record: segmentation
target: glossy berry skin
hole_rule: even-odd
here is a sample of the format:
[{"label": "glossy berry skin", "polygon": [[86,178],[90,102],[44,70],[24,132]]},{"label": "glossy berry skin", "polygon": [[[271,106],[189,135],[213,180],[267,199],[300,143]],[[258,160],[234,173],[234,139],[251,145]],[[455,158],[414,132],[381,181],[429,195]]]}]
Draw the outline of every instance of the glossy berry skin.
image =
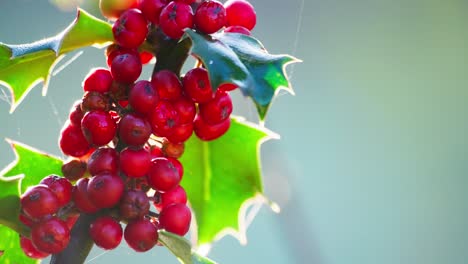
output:
[{"label": "glossy berry skin", "polygon": [[185,204],[179,203],[174,203],[163,208],[163,209],[160,213],[159,222],[161,227],[170,232],[177,234],[181,236],[185,235],[188,231],[190,227],[191,217],[191,212],[189,208]]},{"label": "glossy berry skin", "polygon": [[170,191],[164,193],[156,192],[154,196],[156,201],[154,202],[154,206],[155,206],[157,210],[161,212],[164,208],[170,205],[175,203],[186,204],[187,200],[187,196],[185,190],[179,185],[174,189]]},{"label": "glossy berry skin", "polygon": [[66,223],[62,220],[56,217],[53,217],[42,221],[33,227],[31,231],[31,236],[33,244],[37,249],[41,251],[46,253],[55,254],[60,252],[65,249],[69,242],[70,238],[70,231]]},{"label": "glossy berry skin", "polygon": [[139,0],[138,2],[138,6],[139,8],[142,12],[146,19],[155,25],[159,25],[159,20],[160,14],[163,8],[167,5],[169,1],[167,0]]},{"label": "glossy berry skin", "polygon": [[167,138],[170,142],[175,143],[182,143],[186,141],[190,138],[193,133],[194,128],[193,121],[192,123],[188,123],[179,125],[175,127],[171,130],[174,132],[167,136]]},{"label": "glossy berry skin", "polygon": [[209,141],[214,140],[220,137],[225,134],[228,130],[230,126],[230,118],[228,118],[222,122],[218,124],[214,125],[211,125],[205,122],[204,119],[200,118],[200,116],[197,116],[194,122],[194,131],[198,138],[205,141]]},{"label": "glossy berry skin", "polygon": [[152,132],[151,126],[147,119],[138,115],[130,113],[126,115],[120,120],[119,125],[119,136],[122,141],[128,145],[135,146],[139,146],[145,144],[149,138]]},{"label": "glossy berry skin", "polygon": [[152,145],[154,146],[146,147],[145,145],[145,149],[147,149],[150,153],[151,157],[151,161],[152,160],[159,157],[163,157],[165,155],[162,152],[161,148],[157,147],[159,146],[157,146]]},{"label": "glossy berry skin", "polygon": [[227,92],[232,91],[238,88],[238,86],[232,83],[224,83],[220,85],[217,90],[220,91],[222,91]]},{"label": "glossy berry skin", "polygon": [[83,88],[85,92],[89,92],[93,91],[101,93],[105,93],[108,92],[111,86],[113,79],[111,74],[109,70],[108,69],[100,68],[96,68],[91,70],[85,78],[84,82],[83,83]]},{"label": "glossy berry skin", "polygon": [[149,211],[150,206],[149,199],[146,193],[142,191],[136,190],[128,190],[124,195],[121,200],[119,210],[120,208],[120,216],[124,219],[129,220],[143,218]]},{"label": "glossy berry skin", "polygon": [[134,111],[142,115],[146,115],[152,111],[157,105],[159,101],[159,97],[158,93],[150,81],[142,80],[135,83],[131,88],[129,94],[129,103]]},{"label": "glossy berry skin", "polygon": [[99,5],[101,12],[106,18],[111,19],[116,19],[126,10],[130,8],[134,8],[137,7],[137,0],[100,0]]},{"label": "glossy berry skin", "polygon": [[225,28],[224,32],[227,33],[237,33],[249,36],[251,36],[251,32],[246,28],[242,26],[232,26]]},{"label": "glossy berry skin", "polygon": [[176,74],[171,71],[167,70],[163,70],[155,73],[152,77],[151,82],[157,91],[160,99],[169,100],[175,100],[182,96],[182,86],[180,81]]},{"label": "glossy berry skin", "polygon": [[179,174],[181,180],[182,180],[184,172],[183,166],[181,162],[178,159],[170,157],[167,157],[168,160],[171,161],[176,168]]},{"label": "glossy berry skin", "polygon": [[81,109],[81,101],[76,101],[70,111],[69,118],[70,122],[72,125],[80,127],[81,125],[81,121],[84,115],[83,111]]},{"label": "glossy berry skin", "polygon": [[124,182],[120,177],[115,174],[105,172],[97,175],[91,178],[88,184],[87,189],[89,199],[96,207],[101,208],[111,208],[118,204],[123,194],[124,188]]},{"label": "glossy berry skin", "polygon": [[142,148],[136,149],[128,147],[121,151],[120,156],[120,169],[127,177],[132,178],[136,178],[145,176],[148,172],[150,168],[151,164],[151,156],[148,150]]},{"label": "glossy berry skin", "polygon": [[125,48],[116,44],[111,44],[106,48],[106,52],[105,52],[107,59],[106,61],[108,66],[110,67],[112,65],[112,61],[114,60],[116,56],[124,54],[131,54],[139,57],[139,54],[136,48]]},{"label": "glossy berry skin", "polygon": [[144,41],[148,32],[147,22],[144,16],[139,9],[133,8],[125,11],[114,24],[112,29],[113,31],[115,41],[121,46],[127,48],[136,48],[141,45]]},{"label": "glossy berry skin", "polygon": [[62,207],[69,203],[71,199],[73,186],[72,185],[68,179],[55,175],[51,175],[44,178],[40,181],[40,184],[43,184],[49,187],[50,190],[54,193],[57,198],[59,207]]},{"label": "glossy berry skin", "polygon": [[150,118],[150,122],[152,129],[153,134],[162,137],[168,136],[172,134],[175,127],[179,125],[179,119],[178,114],[171,103],[166,101],[161,101],[158,105],[152,112]]},{"label": "glossy berry skin", "polygon": [[138,54],[129,53],[125,53],[116,56],[113,60],[111,66],[111,70],[112,76],[115,81],[130,84],[136,81],[140,75],[142,71],[142,64],[140,58]]},{"label": "glossy berry skin", "polygon": [[128,245],[137,252],[145,252],[149,250],[155,246],[158,240],[158,234],[156,226],[148,219],[142,218],[129,222],[126,227],[124,233],[124,237]]},{"label": "glossy berry skin", "polygon": [[193,28],[193,11],[190,5],[184,3],[176,2],[171,2],[165,6],[161,12],[159,22],[161,28],[164,33],[168,36],[173,39],[179,39],[183,34],[185,28]]},{"label": "glossy berry skin", "polygon": [[179,123],[182,124],[193,123],[196,113],[196,107],[193,101],[185,97],[180,97],[180,98],[173,102],[173,106],[176,111],[177,111],[179,118]]},{"label": "glossy berry skin", "polygon": [[206,103],[199,105],[199,114],[203,120],[207,123],[211,125],[215,125],[220,123],[229,118],[232,112],[233,108],[232,101],[228,93],[222,91],[218,91],[214,99]]},{"label": "glossy berry skin", "polygon": [[71,160],[68,162],[63,164],[61,169],[62,173],[66,179],[67,178],[70,181],[76,181],[81,178],[83,177],[86,172],[87,168],[87,166],[86,162],[74,159],[75,160]]},{"label": "glossy berry skin", "polygon": [[28,188],[25,193],[22,194],[20,201],[22,210],[29,218],[34,219],[40,219],[46,216],[54,214],[58,211],[59,207],[59,201],[57,197],[49,187],[45,185],[41,184]]},{"label": "glossy berry skin", "polygon": [[82,128],[83,134],[91,145],[98,146],[102,146],[107,144],[114,138],[116,131],[116,124],[108,112],[98,110],[89,112],[83,117],[82,124]]},{"label": "glossy berry skin", "polygon": [[196,11],[194,18],[194,22],[197,29],[206,34],[211,34],[216,32],[223,28],[227,22],[226,11],[223,5],[219,2],[215,0],[208,0],[210,1],[203,2],[199,5]]},{"label": "glossy berry skin", "polygon": [[242,26],[250,30],[254,28],[256,24],[256,14],[253,6],[249,2],[242,0],[228,0],[224,5],[226,10],[227,18],[227,26]]},{"label": "glossy berry skin", "polygon": [[59,145],[61,150],[65,155],[75,157],[80,157],[86,154],[90,151],[90,146],[87,140],[84,135],[80,126],[76,126],[69,123],[66,123],[64,128],[61,132],[59,141]]},{"label": "glossy berry skin", "polygon": [[20,239],[20,244],[21,248],[25,254],[27,256],[34,259],[42,259],[47,257],[48,255],[49,257],[49,253],[46,253],[39,250],[34,246],[31,240],[25,237],[21,236]]},{"label": "glossy berry skin", "polygon": [[76,183],[75,187],[73,189],[72,197],[76,207],[82,212],[90,214],[96,212],[100,209],[92,203],[89,197],[87,189],[88,188],[89,178],[83,178],[79,180]]},{"label": "glossy berry skin", "polygon": [[211,100],[214,96],[211,85],[209,79],[207,70],[203,68],[194,68],[187,72],[183,79],[183,86],[186,93],[194,102],[199,103],[205,103]]},{"label": "glossy berry skin", "polygon": [[189,5],[195,2],[197,0],[175,0],[175,2],[178,2],[183,3]]},{"label": "glossy berry skin", "polygon": [[179,182],[180,182],[181,178],[177,169],[172,162],[165,158],[157,158],[152,160],[152,164],[147,176],[149,186],[153,187],[152,188],[161,192],[166,192],[171,190],[178,186]]},{"label": "glossy berry skin", "polygon": [[103,172],[109,172],[115,174],[118,172],[119,157],[117,152],[114,148],[102,147],[103,148],[96,149],[91,155],[88,160],[87,166],[90,174],[93,176]]},{"label": "glossy berry skin", "polygon": [[123,230],[120,223],[113,218],[109,216],[101,216],[94,221],[90,226],[89,233],[91,237],[97,246],[106,250],[110,250],[116,248],[120,243],[122,239],[123,235]]}]

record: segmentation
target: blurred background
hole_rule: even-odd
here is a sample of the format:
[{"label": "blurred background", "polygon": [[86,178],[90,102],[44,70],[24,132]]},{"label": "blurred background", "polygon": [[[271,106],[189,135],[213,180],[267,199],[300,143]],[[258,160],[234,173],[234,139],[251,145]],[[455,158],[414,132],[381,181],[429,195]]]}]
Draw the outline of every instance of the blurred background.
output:
[{"label": "blurred background", "polygon": [[[310,0],[250,0],[257,10],[258,24],[254,33],[272,53],[289,53],[305,61],[287,69],[297,96],[282,94],[276,99],[265,125],[282,136],[281,140],[267,142],[261,147],[266,195],[281,206],[282,212],[278,215],[263,206],[247,231],[248,245],[243,247],[233,237],[226,237],[216,243],[209,256],[220,263],[309,263],[313,264],[438,263],[462,264],[468,262],[468,176],[468,102],[468,21],[466,0],[330,0],[326,1]],[[8,137],[60,156],[57,139],[72,103],[82,95],[81,83],[89,68],[106,65],[102,50],[88,48],[85,53],[51,80],[47,97],[41,97],[39,86],[34,89],[13,114],[9,114],[9,91],[0,89],[0,138]],[[97,0],[66,1],[28,0],[0,0],[0,42],[12,44],[26,43],[56,34],[74,20],[76,3],[98,16]],[[94,248],[88,263],[177,263],[176,259],[162,247],[143,254],[136,254],[123,242],[117,250],[106,252]],[[251,103],[236,95],[235,112],[256,122],[255,110]],[[0,168],[15,159],[6,141],[0,140]]]}]

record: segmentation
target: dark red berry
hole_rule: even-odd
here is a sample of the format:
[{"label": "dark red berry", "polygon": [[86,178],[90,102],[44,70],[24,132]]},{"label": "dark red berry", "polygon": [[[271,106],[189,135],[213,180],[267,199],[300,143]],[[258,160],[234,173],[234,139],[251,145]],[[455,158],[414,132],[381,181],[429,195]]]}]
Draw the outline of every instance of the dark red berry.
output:
[{"label": "dark red berry", "polygon": [[48,255],[49,257],[49,253],[43,252],[37,249],[33,244],[31,240],[25,237],[21,236],[20,239],[20,244],[21,248],[25,254],[27,256],[34,259],[42,259],[47,257]]},{"label": "dark red berry", "polygon": [[186,123],[188,124],[183,124],[179,125],[174,128],[173,129],[173,133],[167,136],[167,138],[170,142],[175,143],[182,143],[186,141],[190,138],[193,133],[193,129],[194,129],[193,123]]},{"label": "dark red berry", "polygon": [[106,49],[106,50],[105,54],[107,58],[106,61],[108,66],[110,67],[112,64],[112,62],[116,56],[124,54],[131,54],[136,56],[140,56],[138,50],[135,48],[127,48],[120,46],[117,44],[110,44]]},{"label": "dark red berry", "polygon": [[158,105],[152,112],[150,116],[150,122],[152,129],[153,134],[162,137],[168,136],[172,134],[175,127],[179,125],[179,120],[178,114],[171,103],[166,101],[161,101]]},{"label": "dark red berry", "polygon": [[152,188],[161,192],[166,192],[171,190],[175,188],[180,183],[181,178],[177,169],[172,162],[165,158],[157,158],[152,160],[152,164],[147,176],[148,183]]},{"label": "dark red berry", "polygon": [[185,97],[180,97],[180,98],[173,102],[173,106],[176,111],[177,111],[179,118],[179,123],[182,124],[193,123],[196,113],[196,107],[193,101]]},{"label": "dark red berry", "polygon": [[20,212],[19,219],[23,224],[29,227],[31,227],[35,224],[35,220],[32,219],[27,216],[22,212]]},{"label": "dark red berry", "polygon": [[183,155],[185,148],[185,144],[183,143],[174,143],[169,141],[165,141],[162,146],[163,153],[164,153],[166,157],[170,157],[178,159],[179,158]]},{"label": "dark red berry", "polygon": [[176,168],[179,174],[181,180],[182,180],[184,172],[183,166],[181,162],[178,159],[170,157],[167,157],[168,160],[171,161]]},{"label": "dark red berry", "polygon": [[160,14],[163,8],[168,4],[169,0],[139,0],[138,2],[138,6],[139,8],[142,12],[146,19],[155,25],[159,25],[159,20]]},{"label": "dark red berry", "polygon": [[229,118],[231,113],[232,113],[233,107],[231,99],[228,93],[222,91],[218,91],[214,99],[206,103],[199,105],[199,114],[202,119],[207,123],[211,125],[215,125],[220,123]]},{"label": "dark red berry", "polygon": [[224,32],[229,33],[237,33],[249,36],[251,36],[251,32],[246,28],[242,26],[230,26],[225,29]]},{"label": "dark red berry", "polygon": [[159,101],[159,97],[158,93],[150,81],[142,80],[135,83],[131,88],[129,94],[129,102],[135,112],[145,115],[151,112],[157,105]]},{"label": "dark red berry", "polygon": [[175,100],[182,96],[182,86],[180,81],[176,74],[171,71],[167,70],[163,70],[155,73],[152,77],[151,82],[157,91],[160,99],[171,100]]},{"label": "dark red berry", "polygon": [[120,177],[114,174],[106,172],[97,175],[91,178],[88,184],[87,190],[89,199],[96,207],[101,208],[109,208],[113,207],[118,204],[122,196],[124,189],[124,182]]},{"label": "dark red berry", "polygon": [[151,157],[149,152],[145,148],[136,149],[128,147],[121,151],[120,156],[120,169],[127,177],[132,178],[136,178],[145,176],[148,172],[151,165]]},{"label": "dark red berry", "polygon": [[100,173],[105,172],[109,172],[115,174],[118,172],[118,167],[119,159],[118,154],[115,149],[111,148],[103,147],[94,151],[91,155],[88,160],[88,164],[87,166],[90,174],[94,176]]},{"label": "dark red berry", "polygon": [[21,202],[21,207],[24,213],[29,217],[33,219],[41,219],[42,217],[54,214],[58,211],[59,207],[59,201],[57,197],[49,187],[45,185],[41,184],[29,188],[22,194],[20,202]]},{"label": "dark red berry", "polygon": [[76,186],[73,189],[72,197],[76,207],[81,211],[89,214],[97,212],[99,208],[93,204],[89,198],[88,191],[87,191],[89,180],[89,178],[82,178],[76,182]]},{"label": "dark red berry", "polygon": [[194,102],[199,103],[204,103],[210,101],[214,96],[214,95],[209,79],[207,70],[203,68],[194,68],[187,72],[183,79],[183,88],[186,93]]},{"label": "dark red berry", "polygon": [[81,178],[83,177],[86,172],[87,168],[87,163],[83,161],[74,159],[63,164],[61,170],[65,178],[66,178],[70,181],[76,181]]},{"label": "dark red berry", "polygon": [[142,218],[149,212],[150,205],[149,200],[145,192],[136,190],[128,190],[124,195],[120,203],[120,216],[127,220]]},{"label": "dark red berry", "polygon": [[65,249],[69,242],[70,238],[70,231],[65,222],[57,217],[53,217],[42,221],[33,227],[31,231],[31,234],[33,245],[39,250],[46,253],[55,254],[60,252]]},{"label": "dark red berry", "polygon": [[180,203],[176,203],[167,206],[163,208],[163,209],[160,213],[159,222],[161,227],[170,232],[177,234],[181,236],[185,235],[188,231],[190,227],[191,217],[191,212],[189,208],[184,204]]},{"label": "dark red berry", "polygon": [[148,219],[143,218],[139,219],[129,222],[127,225],[124,232],[124,237],[128,245],[133,249],[138,252],[144,252],[149,250],[154,247],[158,240],[158,234],[156,226]]},{"label": "dark red berry", "polygon": [[110,108],[110,101],[108,96],[101,93],[92,91],[93,92],[86,92],[83,97],[82,101],[81,106],[82,111],[85,112],[96,110],[108,111]]},{"label": "dark red berry", "polygon": [[90,71],[83,82],[83,88],[85,92],[89,92],[93,91],[101,93],[105,93],[108,92],[111,86],[113,79],[111,74],[109,70],[108,69],[100,68],[95,68]]},{"label": "dark red berry", "polygon": [[113,25],[113,29],[114,38],[119,45],[126,48],[136,48],[141,45],[144,41],[148,32],[147,22],[144,16],[140,10],[133,8],[125,11]]},{"label": "dark red berry", "polygon": [[119,125],[119,136],[122,141],[128,145],[137,146],[143,145],[149,138],[152,132],[151,126],[147,119],[132,113],[126,115],[120,120]]},{"label": "dark red berry", "polygon": [[72,125],[80,127],[81,125],[81,121],[84,115],[83,111],[81,109],[81,99],[80,101],[76,101],[71,109],[69,116],[70,121]]},{"label": "dark red berry", "polygon": [[80,157],[88,153],[90,149],[90,146],[84,135],[80,126],[75,126],[70,123],[66,123],[63,130],[61,132],[59,142],[60,148],[65,155],[76,157]]},{"label": "dark red berry", "polygon": [[90,226],[89,233],[91,237],[97,246],[102,248],[106,250],[110,250],[116,248],[120,243],[122,239],[123,233],[122,227],[121,227],[120,223],[110,216],[101,216],[94,221]]},{"label": "dark red berry", "polygon": [[226,11],[223,5],[219,2],[215,0],[209,0],[200,4],[197,9],[194,18],[194,22],[197,29],[206,34],[211,34],[216,32],[225,26],[227,20],[226,15]]},{"label": "dark red berry", "polygon": [[72,185],[68,179],[54,175],[50,175],[40,181],[40,184],[43,184],[49,187],[50,190],[56,195],[58,202],[58,207],[62,207],[69,203],[71,199],[73,186]]},{"label": "dark red berry", "polygon": [[151,160],[152,160],[159,157],[164,157],[164,155],[160,147],[156,146],[152,145],[154,146],[150,146],[149,148],[145,147],[145,149],[146,149],[150,152]]},{"label": "dark red berry", "polygon": [[175,39],[179,39],[184,33],[184,28],[193,28],[193,11],[191,7],[187,4],[182,3],[178,2],[170,2],[161,12],[159,22],[161,28],[164,33],[171,38]]},{"label": "dark red berry", "polygon": [[228,0],[224,5],[226,10],[227,20],[227,26],[242,26],[248,29],[248,30],[252,30],[255,26],[256,22],[256,14],[253,6],[249,2],[242,0]]},{"label": "dark red berry", "polygon": [[222,122],[218,124],[214,125],[211,125],[205,122],[204,119],[200,118],[200,116],[197,116],[194,122],[194,131],[198,138],[205,141],[210,141],[218,138],[225,134],[228,130],[230,126],[230,118],[228,118]]},{"label": "dark red berry", "polygon": [[175,0],[175,2],[178,2],[183,3],[189,5],[195,2],[197,0]]},{"label": "dark red berry", "polygon": [[187,200],[187,196],[185,191],[181,186],[177,186],[176,188],[170,191],[164,193],[156,192],[154,196],[156,201],[155,200],[154,205],[158,211],[162,211],[167,206],[175,203],[186,204]]},{"label": "dark red berry", "polygon": [[111,70],[112,76],[116,81],[124,83],[130,84],[136,81],[140,75],[142,71],[142,64],[140,58],[138,54],[129,53],[125,53],[116,56],[113,60],[111,66]]},{"label": "dark red berry", "polygon": [[82,124],[82,130],[84,135],[90,144],[97,146],[102,146],[107,144],[114,138],[116,130],[116,124],[108,112],[98,110],[89,112],[83,117]]}]

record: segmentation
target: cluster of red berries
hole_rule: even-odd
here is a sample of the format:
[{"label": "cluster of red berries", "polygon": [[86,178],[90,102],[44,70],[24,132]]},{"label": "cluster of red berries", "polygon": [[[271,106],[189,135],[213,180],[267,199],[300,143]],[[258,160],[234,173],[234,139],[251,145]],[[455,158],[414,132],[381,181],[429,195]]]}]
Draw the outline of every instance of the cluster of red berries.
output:
[{"label": "cluster of red berries", "polygon": [[[108,68],[92,69],[83,82],[84,96],[72,107],[68,120],[61,133],[59,144],[63,153],[74,158],[63,165],[62,170],[65,177],[49,176],[39,184],[28,189],[21,197],[21,221],[31,227],[31,238],[21,237],[21,246],[27,255],[34,258],[43,258],[50,254],[57,254],[67,247],[70,237],[70,231],[80,213],[99,215],[90,226],[89,232],[96,245],[105,249],[112,249],[118,246],[123,237],[131,248],[138,252],[147,251],[158,243],[158,230],[163,229],[182,236],[188,232],[191,220],[191,210],[186,206],[187,196],[180,184],[184,171],[179,159],[184,151],[184,143],[194,134],[203,140],[213,140],[223,135],[229,129],[232,100],[227,92],[237,88],[234,84],[226,83],[212,90],[207,70],[201,66],[190,70],[182,77],[168,70],[161,70],[154,73],[149,80],[138,80],[142,71],[142,66],[154,58],[151,53],[137,51],[146,39],[150,28],[160,28],[168,37],[176,39],[181,37],[185,28],[192,28],[204,34],[212,34],[226,27],[225,31],[248,34],[255,24],[255,12],[249,3],[239,0],[231,0],[224,4],[210,0],[200,3],[194,14],[191,4],[196,5],[190,0],[150,0],[128,1],[127,9],[105,9],[101,0],[101,9],[108,18],[116,18],[113,28],[115,43],[107,48],[106,52]],[[159,213],[149,210],[151,202]],[[127,223],[124,230],[121,222]]]}]

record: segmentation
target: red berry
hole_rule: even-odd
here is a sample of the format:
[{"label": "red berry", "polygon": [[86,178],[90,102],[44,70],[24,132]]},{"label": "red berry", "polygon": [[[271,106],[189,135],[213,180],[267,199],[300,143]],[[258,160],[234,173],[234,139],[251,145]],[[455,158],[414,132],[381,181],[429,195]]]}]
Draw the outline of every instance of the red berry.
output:
[{"label": "red berry", "polygon": [[85,112],[96,110],[108,111],[110,108],[110,100],[108,96],[101,93],[92,91],[93,92],[86,92],[83,97],[82,101],[81,106],[82,111]]},{"label": "red berry", "polygon": [[165,34],[171,38],[175,39],[179,39],[184,33],[184,28],[193,28],[193,11],[190,5],[178,2],[171,2],[165,6],[161,12],[159,21],[161,29]]},{"label": "red berry", "polygon": [[102,146],[107,144],[114,138],[116,130],[116,124],[108,112],[98,110],[89,112],[83,117],[82,124],[82,130],[84,135],[90,144],[97,146]]},{"label": "red berry", "polygon": [[84,115],[83,111],[81,109],[81,101],[76,101],[71,109],[69,116],[70,121],[72,125],[80,127],[81,125],[81,121]]},{"label": "red berry", "polygon": [[34,246],[39,250],[46,253],[55,254],[60,252],[65,249],[69,242],[70,238],[70,231],[66,223],[62,220],[56,217],[52,217],[39,223],[32,228],[31,233],[32,241]]},{"label": "red berry", "polygon": [[177,234],[181,236],[185,235],[188,231],[190,227],[191,217],[191,213],[189,208],[185,204],[179,203],[171,204],[166,207],[160,212],[159,221],[161,227],[170,232]]},{"label": "red berry", "polygon": [[24,213],[29,217],[33,219],[39,219],[45,216],[54,214],[58,211],[59,207],[59,201],[57,197],[49,187],[41,184],[29,188],[22,194],[20,202],[21,202],[21,207]]},{"label": "red berry", "polygon": [[170,157],[178,159],[179,158],[183,155],[185,148],[185,144],[183,143],[174,143],[169,141],[165,141],[163,144],[162,149],[166,157]]},{"label": "red berry", "polygon": [[160,14],[163,8],[168,4],[169,0],[139,0],[138,2],[138,6],[139,8],[142,12],[146,19],[155,25],[159,25],[159,20]]},{"label": "red berry", "polygon": [[138,50],[135,48],[125,48],[116,44],[112,44],[108,46],[105,53],[107,58],[106,62],[109,67],[112,65],[112,62],[115,57],[119,55],[126,54],[130,54],[141,57],[140,56]]},{"label": "red berry", "polygon": [[91,178],[88,184],[87,190],[89,199],[96,207],[101,208],[111,208],[118,204],[122,196],[124,189],[124,182],[120,177],[115,174],[105,172],[97,175]]},{"label": "red berry", "polygon": [[37,249],[33,244],[31,240],[25,237],[21,236],[20,239],[20,244],[21,248],[25,254],[27,256],[34,259],[42,259],[47,257],[48,255],[49,257],[49,253],[43,252]]},{"label": "red berry", "polygon": [[249,36],[251,36],[251,32],[246,28],[242,26],[230,26],[225,29],[224,32],[229,33],[237,33]]},{"label": "red berry", "polygon": [[208,1],[201,3],[198,7],[195,14],[194,18],[194,22],[197,29],[206,34],[211,34],[216,32],[225,26],[227,20],[226,15],[226,11],[223,5],[219,2],[215,0],[208,0]]},{"label": "red berry", "polygon": [[73,213],[69,214],[65,220],[66,223],[69,229],[70,229],[71,231],[74,226],[80,215],[79,213]]},{"label": "red berry", "polygon": [[69,203],[71,199],[73,186],[72,185],[68,179],[54,175],[50,175],[40,181],[40,184],[43,184],[49,187],[50,190],[56,195],[58,202],[58,207],[62,207]]},{"label": "red berry", "polygon": [[248,29],[248,30],[252,30],[255,26],[256,22],[256,14],[253,6],[249,2],[242,0],[228,0],[224,5],[226,10],[227,18],[227,26],[242,26]]},{"label": "red berry", "polygon": [[161,101],[158,105],[152,112],[150,118],[150,122],[152,129],[153,134],[158,136],[163,137],[171,135],[174,131],[173,130],[179,123],[178,114],[170,102],[165,101]]},{"label": "red berry", "polygon": [[159,101],[159,97],[158,93],[150,81],[142,80],[135,83],[131,88],[129,94],[129,102],[133,109],[137,112],[143,115],[147,114],[156,107]]},{"label": "red berry", "polygon": [[126,10],[130,8],[135,8],[137,5],[137,0],[100,0],[99,5],[101,12],[106,18],[111,19],[116,19]]},{"label": "red berry", "polygon": [[19,219],[23,224],[29,227],[32,227],[35,223],[35,221],[27,216],[22,212],[20,212]]},{"label": "red berry", "polygon": [[154,205],[158,211],[162,211],[167,206],[175,203],[186,204],[187,200],[187,196],[185,190],[179,185],[174,189],[170,191],[164,193],[156,192],[154,196],[157,199],[154,203]]},{"label": "red berry", "polygon": [[200,116],[197,116],[194,122],[194,131],[198,138],[205,141],[209,141],[214,140],[220,137],[225,134],[228,130],[230,126],[230,118],[228,118],[222,122],[218,124],[214,125],[211,125],[205,122],[204,119],[200,118]]},{"label": "red berry", "polygon": [[120,223],[113,218],[109,216],[101,216],[94,221],[90,226],[89,232],[91,237],[97,246],[102,248],[106,250],[110,250],[116,248],[120,243],[122,239],[123,233],[122,227],[121,227]]},{"label": "red berry", "polygon": [[235,90],[235,89],[239,87],[238,86],[234,84],[230,83],[224,83],[220,85],[217,90],[219,91],[223,91],[227,92]]},{"label": "red berry", "polygon": [[66,123],[63,130],[61,132],[59,142],[60,148],[65,155],[76,157],[80,157],[88,153],[90,149],[89,143],[88,142],[83,134],[82,130],[80,126],[75,126],[70,123]]},{"label": "red berry", "polygon": [[127,177],[132,178],[136,178],[145,176],[148,172],[151,165],[151,158],[150,154],[145,148],[136,149],[128,147],[121,151],[120,156],[120,169]]},{"label": "red berry", "polygon": [[143,51],[139,53],[140,59],[142,64],[148,64],[154,57],[154,55],[152,53],[144,51]]},{"label": "red berry", "polygon": [[118,154],[115,149],[111,148],[103,147],[98,149],[93,152],[88,160],[88,164],[87,166],[90,174],[94,176],[98,174],[103,172],[107,172],[115,174],[118,172],[118,163],[119,161]]},{"label": "red berry", "polygon": [[181,181],[182,180],[184,172],[183,166],[181,162],[178,159],[170,157],[167,157],[168,160],[171,161],[176,168],[180,176]]},{"label": "red berry", "polygon": [[163,70],[156,73],[152,76],[151,82],[157,91],[160,99],[171,100],[175,100],[182,96],[182,86],[180,81],[176,74],[171,71],[167,70]]},{"label": "red berry", "polygon": [[113,31],[114,37],[117,43],[123,47],[128,48],[136,48],[141,45],[144,41],[148,32],[147,22],[140,10],[134,8],[126,10],[113,25]]},{"label": "red berry", "polygon": [[161,148],[160,148],[157,146],[152,146],[148,148],[146,146],[145,148],[150,152],[151,160],[152,160],[159,157],[164,157],[164,154],[162,152]]},{"label": "red berry", "polygon": [[157,158],[152,160],[152,164],[147,176],[148,180],[148,183],[152,188],[161,192],[166,192],[171,190],[175,188],[180,183],[181,178],[177,169],[172,162],[165,158]]},{"label": "red berry", "polygon": [[148,219],[141,219],[135,220],[127,224],[124,233],[124,237],[128,245],[133,249],[138,252],[144,252],[149,250],[154,247],[158,240],[158,234],[156,226]]},{"label": "red berry", "polygon": [[120,216],[125,219],[128,220],[142,218],[149,212],[150,205],[149,200],[145,192],[136,190],[128,190],[124,195],[120,203]]},{"label": "red berry", "polygon": [[228,93],[219,90],[216,94],[214,99],[206,103],[199,105],[199,114],[202,119],[207,123],[211,125],[218,124],[229,118],[233,108],[232,102],[230,97]]},{"label": "red berry", "polygon": [[89,214],[97,212],[99,208],[93,204],[89,198],[88,191],[87,191],[89,180],[89,178],[82,178],[76,182],[76,186],[73,189],[72,197],[76,207],[81,211]]},{"label": "red berry", "polygon": [[85,78],[83,85],[84,91],[89,91],[87,92],[94,91],[104,93],[108,92],[111,86],[113,79],[111,74],[109,70],[108,69],[100,68],[93,68],[88,74]]},{"label": "red berry", "polygon": [[173,106],[176,111],[177,111],[179,118],[179,123],[182,124],[193,123],[196,113],[196,107],[193,101],[185,97],[180,97],[180,98],[173,102]]},{"label": "red berry", "polygon": [[207,70],[203,68],[194,68],[186,73],[183,79],[183,86],[186,93],[194,102],[199,103],[204,103],[210,101],[214,96],[210,82]]},{"label": "red berry", "polygon": [[120,105],[125,108],[127,106],[123,106],[120,102],[123,100],[129,99],[128,98],[128,92],[130,85],[130,84],[114,81],[112,84],[110,91],[110,96],[115,100],[117,100]]},{"label": "red berry", "polygon": [[76,181],[81,178],[83,177],[86,172],[87,168],[87,163],[79,160],[71,160],[68,162],[63,164],[61,169],[64,176],[66,178],[70,181]]},{"label": "red berry", "polygon": [[189,5],[195,2],[197,0],[175,0],[173,1],[183,3]]},{"label": "red berry", "polygon": [[129,53],[125,53],[116,56],[113,60],[111,66],[111,70],[112,76],[116,81],[124,83],[130,84],[136,81],[140,75],[142,71],[142,66],[140,58],[138,54]]},{"label": "red berry", "polygon": [[173,133],[167,136],[167,138],[170,142],[175,143],[182,143],[186,141],[190,138],[193,133],[194,128],[193,123],[188,123],[186,124],[182,124],[177,126],[173,128]]},{"label": "red berry", "polygon": [[126,115],[120,120],[119,125],[119,136],[122,141],[128,145],[137,146],[144,145],[142,144],[146,143],[152,133],[151,126],[147,119],[130,113]]}]

